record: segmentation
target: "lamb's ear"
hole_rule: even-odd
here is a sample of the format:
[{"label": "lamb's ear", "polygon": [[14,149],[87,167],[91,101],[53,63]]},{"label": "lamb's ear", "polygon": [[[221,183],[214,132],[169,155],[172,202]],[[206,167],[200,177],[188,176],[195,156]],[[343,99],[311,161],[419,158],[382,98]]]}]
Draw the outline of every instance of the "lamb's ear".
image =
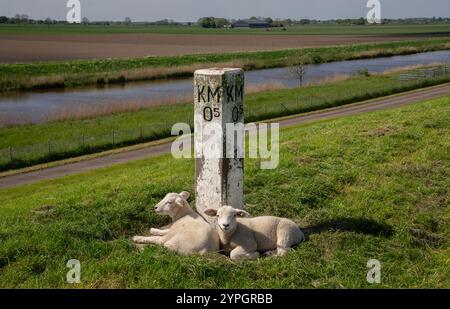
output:
[{"label": "lamb's ear", "polygon": [[190,196],[190,193],[186,191],[184,191],[179,194],[184,200],[185,198],[186,202]]},{"label": "lamb's ear", "polygon": [[179,197],[175,199],[175,203],[180,207],[184,207],[185,203],[186,203],[186,200],[182,199],[184,198]]},{"label": "lamb's ear", "polygon": [[251,217],[251,215],[247,212],[243,210],[239,209],[237,209],[235,210],[237,215],[241,217]]},{"label": "lamb's ear", "polygon": [[209,208],[205,210],[204,213],[209,216],[211,217],[215,217],[217,214],[217,210],[215,209]]}]

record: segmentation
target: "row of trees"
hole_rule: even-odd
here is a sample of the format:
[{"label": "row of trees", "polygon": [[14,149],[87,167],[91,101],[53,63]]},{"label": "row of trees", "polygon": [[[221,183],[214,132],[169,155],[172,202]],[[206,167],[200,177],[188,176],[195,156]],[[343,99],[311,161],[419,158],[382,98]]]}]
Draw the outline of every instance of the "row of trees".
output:
[{"label": "row of trees", "polygon": [[[253,20],[266,21],[270,27],[283,27],[296,25],[319,24],[355,25],[364,25],[368,24],[366,18],[348,19],[319,20],[311,19],[301,19],[297,20],[293,19],[274,19],[270,17],[257,17],[253,16],[248,19],[251,21]],[[448,23],[450,22],[450,18],[439,17],[439,18],[434,17],[432,18],[416,18],[394,19],[383,19],[382,24],[429,24]],[[208,17],[203,17],[198,20],[198,25],[204,28],[221,28],[225,26],[233,24],[236,20],[234,19],[229,20],[224,18]]]},{"label": "row of trees", "polygon": [[[28,15],[24,14],[18,14],[13,17],[10,18],[5,16],[0,16],[0,24],[63,24],[67,22],[54,19],[49,18],[36,20],[34,19],[30,19]],[[85,24],[90,23],[88,19],[85,16],[82,20],[82,23]]]},{"label": "row of trees", "polygon": [[[225,18],[209,17],[201,17],[197,22],[198,25],[204,28],[222,28],[226,26],[232,25],[233,23],[237,21],[238,20],[232,19],[230,20]],[[253,16],[248,19],[251,21],[265,21],[268,23],[270,27],[283,27],[288,24],[290,20],[285,20],[275,19],[275,20],[269,17],[266,18],[262,17],[257,17]]]},{"label": "row of trees", "polygon": [[[450,22],[450,18],[445,17],[445,18],[441,17],[437,18],[433,17],[431,18],[414,18],[392,19],[382,19],[382,24],[433,24],[448,23]],[[325,21],[317,20],[311,20],[305,19],[298,21],[294,21],[294,24],[328,24],[351,25],[362,25],[367,24],[366,18],[361,18],[354,19],[343,19],[323,20]]]},{"label": "row of trees", "polygon": [[[63,24],[67,23],[64,19],[63,21],[49,18],[36,20],[30,19],[28,15],[24,14],[18,14],[10,18],[6,16],[0,16],[0,24],[49,24],[47,25],[54,24]],[[81,23],[86,25],[89,24],[103,25],[118,24],[133,25],[131,18],[127,17],[123,21],[117,22],[102,21],[98,22],[91,22],[87,17],[83,17]],[[166,19],[168,25],[169,24],[174,21],[167,21]],[[165,23],[162,20],[161,23]],[[156,22],[152,24],[159,23]]]},{"label": "row of trees", "polygon": [[[14,17],[0,16],[0,24],[64,24],[67,22],[64,20],[62,21],[49,18],[43,20],[39,20],[29,19],[28,15],[22,14],[18,14]],[[132,25],[137,23],[133,22],[130,17],[125,17],[123,21],[99,21],[91,22],[87,17],[83,17],[81,23],[87,25],[87,24],[98,25]],[[182,24],[171,19],[165,19],[152,22],[142,22],[138,24],[146,25],[178,25]],[[188,23],[188,25],[192,25],[194,23]]]},{"label": "row of trees", "polygon": [[231,24],[230,21],[224,18],[208,17],[203,17],[199,19],[197,23],[202,27],[205,28],[223,28],[223,27]]},{"label": "row of trees", "polygon": [[2,24],[9,23],[13,24],[22,23],[27,23],[33,21],[31,20],[30,20],[28,15],[24,14],[16,14],[14,17],[10,18],[9,18],[5,16],[0,16],[0,23]]}]

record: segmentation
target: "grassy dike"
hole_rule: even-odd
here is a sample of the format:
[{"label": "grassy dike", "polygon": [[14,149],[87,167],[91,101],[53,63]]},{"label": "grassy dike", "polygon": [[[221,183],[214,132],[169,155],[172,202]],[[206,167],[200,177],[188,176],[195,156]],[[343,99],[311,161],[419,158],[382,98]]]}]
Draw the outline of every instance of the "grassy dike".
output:
[{"label": "grassy dike", "polygon": [[[231,66],[242,67],[247,70],[286,66],[290,62],[286,60],[295,53],[295,48],[286,50],[272,51],[193,55],[180,56],[152,57],[129,59],[111,59],[88,61],[50,62],[41,62],[29,64],[6,64],[0,65],[0,92],[5,91],[38,89],[61,88],[94,85],[103,85],[128,82],[189,76],[197,69],[209,66]],[[450,38],[445,38],[370,44],[358,44],[347,46],[312,48],[305,49],[311,56],[311,63],[322,63],[334,61],[380,57],[450,49]]]},{"label": "grassy dike", "polygon": [[[67,261],[75,258],[81,261],[81,282],[78,288],[450,288],[448,259],[450,230],[448,207],[449,126],[450,96],[405,107],[284,129],[280,133],[280,166],[274,170],[260,170],[258,160],[245,160],[245,209],[254,215],[269,214],[290,217],[309,233],[309,240],[285,257],[235,263],[220,255],[180,257],[157,246],[149,246],[142,252],[135,249],[129,239],[134,235],[167,223],[167,219],[155,214],[152,206],[168,192],[194,189],[194,160],[174,160],[170,154],[13,189],[0,189],[0,288],[75,288],[66,283]],[[371,285],[366,280],[368,259],[378,259],[382,264],[381,284]]]},{"label": "grassy dike", "polygon": [[[171,136],[171,126],[176,122],[193,123],[193,104],[176,105],[155,107],[134,112],[113,114],[108,116],[35,125],[0,128],[0,170],[8,170],[85,154],[93,153]],[[450,82],[450,77],[403,82],[398,79],[399,72],[365,77],[356,77],[341,81],[295,89],[280,90],[250,94],[245,97],[245,116],[246,122],[251,122],[307,112],[326,108],[338,106],[443,83]],[[8,150],[11,146],[14,161],[10,161]],[[112,143],[112,131],[116,143]]]}]

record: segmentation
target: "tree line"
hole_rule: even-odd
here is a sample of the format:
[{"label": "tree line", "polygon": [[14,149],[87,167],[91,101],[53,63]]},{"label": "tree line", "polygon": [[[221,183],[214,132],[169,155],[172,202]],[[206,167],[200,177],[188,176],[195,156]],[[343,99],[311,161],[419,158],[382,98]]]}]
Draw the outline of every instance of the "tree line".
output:
[{"label": "tree line", "polygon": [[[149,22],[133,22],[130,17],[125,17],[123,21],[99,21],[91,22],[85,16],[82,20],[82,24],[107,25],[123,24],[128,25],[136,24],[147,25],[185,25],[190,26],[196,24],[204,28],[222,28],[230,25],[239,20],[233,19],[229,19],[218,17],[203,17],[194,22],[181,23],[170,19],[166,19]],[[366,18],[346,19],[318,20],[314,19],[282,19],[267,17],[260,17],[252,16],[246,20],[255,21],[265,21],[271,27],[282,27],[298,25],[318,24],[357,25],[364,25],[368,24]],[[64,20],[58,20],[50,18],[42,19],[32,19],[26,14],[16,14],[14,17],[0,16],[0,24],[63,24],[68,23]],[[446,17],[434,17],[432,18],[413,18],[391,19],[382,19],[382,24],[435,24],[450,23],[450,18]]]},{"label": "tree line", "polygon": [[[281,27],[298,25],[319,24],[326,24],[330,25],[334,24],[341,25],[365,25],[369,24],[366,18],[344,19],[319,20],[313,19],[280,19],[268,17],[258,17],[252,16],[246,20],[253,21],[265,21],[271,27]],[[446,17],[434,17],[432,18],[413,18],[391,19],[382,19],[381,24],[431,24],[448,23],[450,22],[450,18]],[[230,25],[239,20],[213,17],[202,17],[197,22],[198,25],[204,28],[221,28],[228,25]]]}]

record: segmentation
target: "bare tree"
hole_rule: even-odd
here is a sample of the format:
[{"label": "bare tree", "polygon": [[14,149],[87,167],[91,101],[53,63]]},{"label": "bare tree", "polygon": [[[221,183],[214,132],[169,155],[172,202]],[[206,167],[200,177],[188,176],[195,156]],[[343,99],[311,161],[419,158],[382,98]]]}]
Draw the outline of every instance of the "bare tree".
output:
[{"label": "bare tree", "polygon": [[300,50],[300,51],[296,52],[291,56],[286,59],[287,64],[289,65],[288,69],[288,73],[290,77],[297,79],[299,82],[299,87],[303,87],[303,80],[307,72],[308,68],[307,66],[310,62],[310,55]]},{"label": "bare tree", "polygon": [[130,17],[125,17],[125,19],[124,24],[127,25],[131,25],[132,23],[132,21]]},{"label": "bare tree", "polygon": [[17,14],[15,15],[15,19],[16,19],[18,23],[24,24],[28,22],[29,16],[26,14]]},{"label": "bare tree", "polygon": [[89,19],[87,17],[83,17],[82,20],[82,24],[86,26],[87,25],[90,23]]}]

